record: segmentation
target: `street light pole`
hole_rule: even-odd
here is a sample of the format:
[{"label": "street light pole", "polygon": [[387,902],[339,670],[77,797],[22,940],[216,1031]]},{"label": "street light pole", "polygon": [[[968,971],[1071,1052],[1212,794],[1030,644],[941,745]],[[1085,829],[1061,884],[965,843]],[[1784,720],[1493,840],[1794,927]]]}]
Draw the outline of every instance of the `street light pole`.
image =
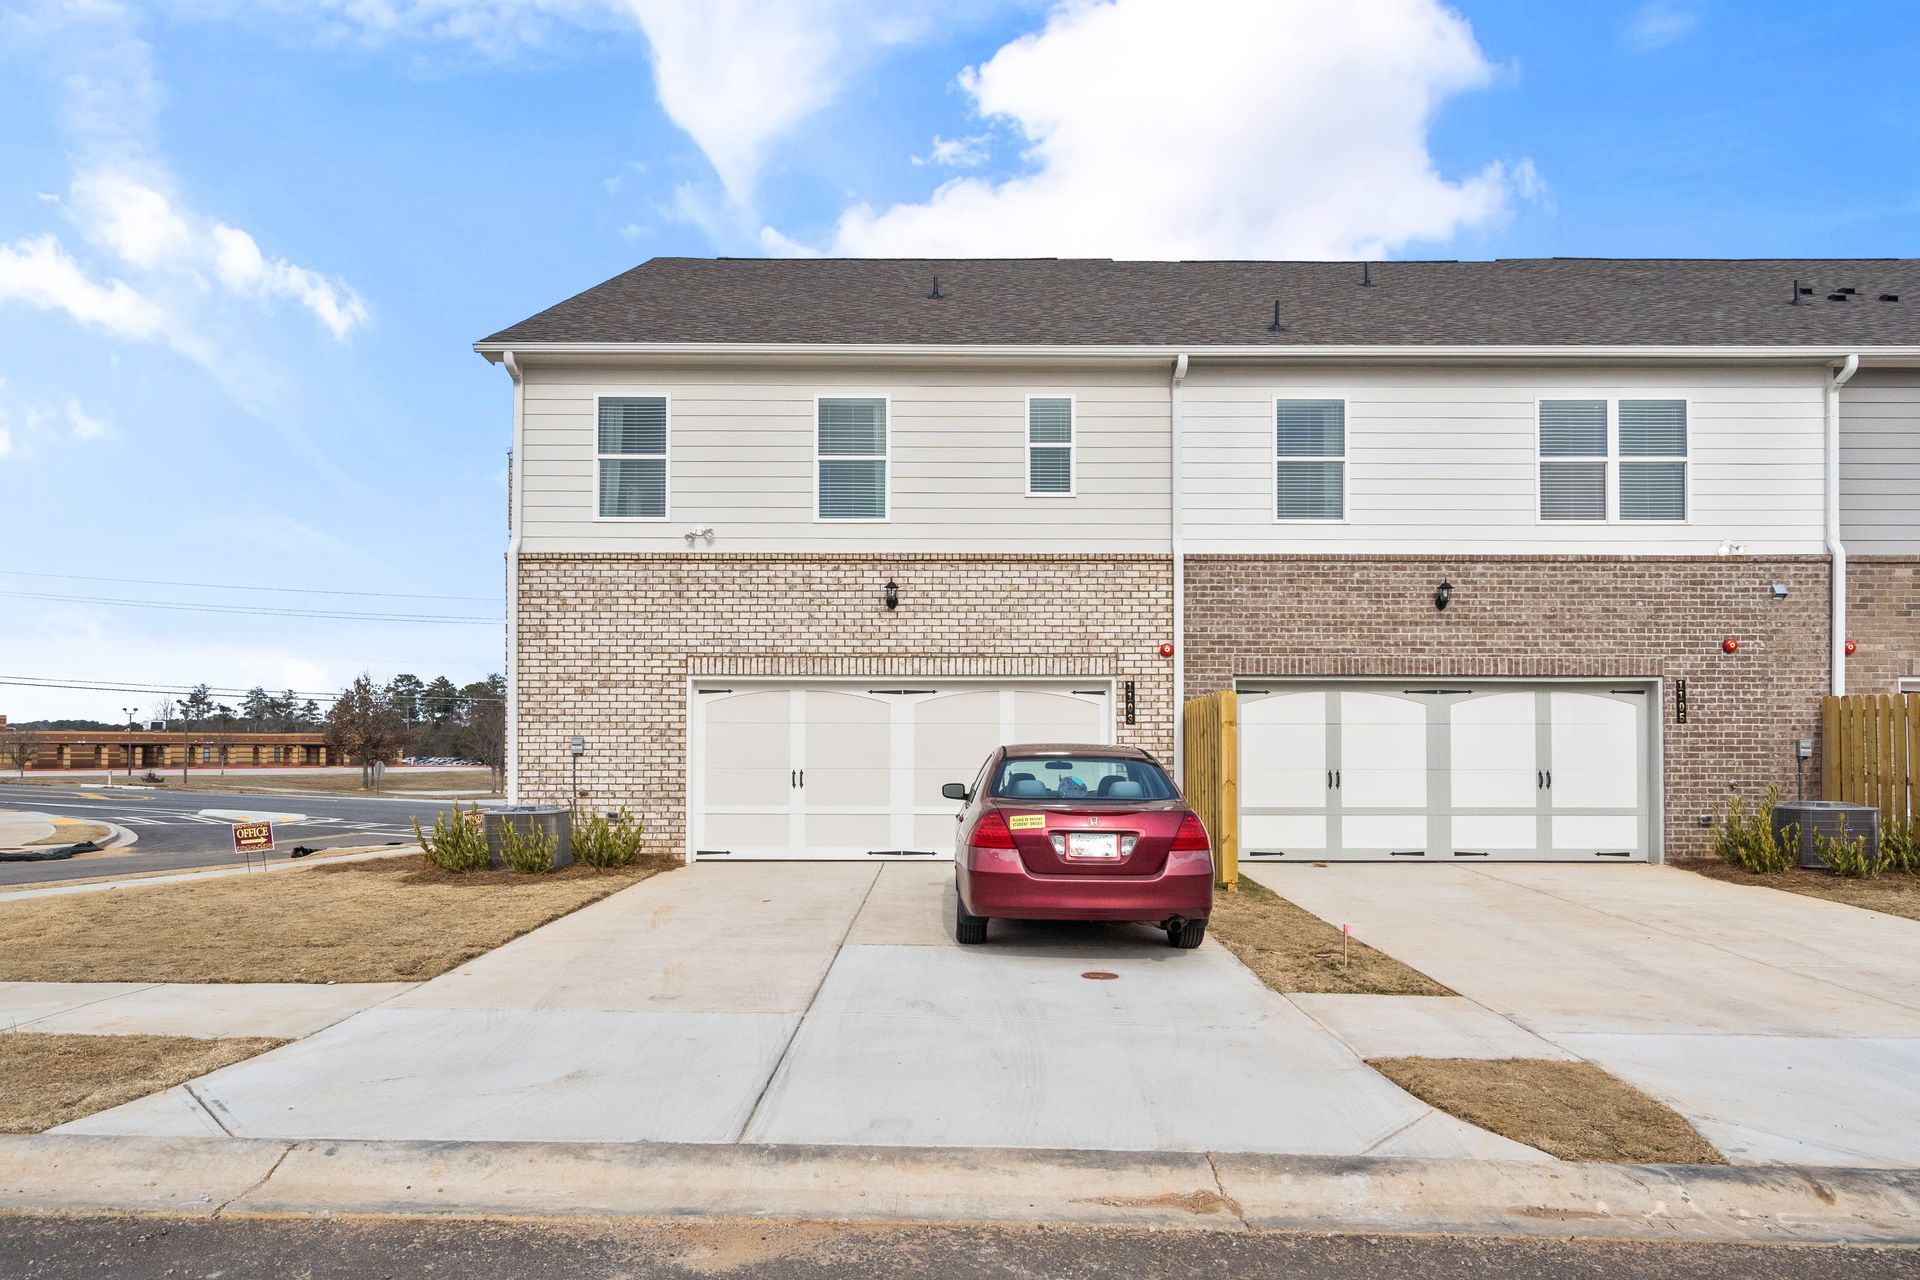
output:
[{"label": "street light pole", "polygon": [[128,718],[128,735],[125,762],[128,784],[132,780],[134,719],[137,708],[123,708]]}]

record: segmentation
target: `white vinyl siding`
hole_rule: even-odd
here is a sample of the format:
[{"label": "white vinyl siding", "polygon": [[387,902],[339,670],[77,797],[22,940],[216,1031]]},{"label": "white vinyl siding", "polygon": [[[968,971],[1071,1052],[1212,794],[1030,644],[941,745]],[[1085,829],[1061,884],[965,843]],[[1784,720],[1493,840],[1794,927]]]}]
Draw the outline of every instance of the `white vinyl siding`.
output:
[{"label": "white vinyl siding", "polygon": [[[1022,361],[970,363],[888,360],[706,362],[611,357],[563,362],[529,359],[525,365],[521,476],[524,551],[540,553],[645,552],[706,554],[704,538],[690,550],[684,532],[711,526],[713,552],[752,553],[878,551],[924,553],[1165,554],[1169,548],[1168,364],[1164,361]],[[595,521],[595,397],[660,392],[671,397],[670,522]],[[817,518],[817,397],[888,399],[887,522],[821,520]],[[1074,495],[1069,501],[1029,498],[1027,397],[1031,394],[1070,396],[1073,401]],[[1271,496],[1264,465],[1257,465],[1262,519]],[[1262,457],[1269,452],[1271,400],[1261,412]]]},{"label": "white vinyl siding", "polygon": [[1337,399],[1290,400],[1280,399],[1275,401],[1275,518],[1280,521],[1339,521],[1345,517],[1345,402]]},{"label": "white vinyl siding", "polygon": [[1027,401],[1028,448],[1027,453],[1028,496],[1072,496],[1074,492],[1074,407],[1072,397],[1030,396]]},{"label": "white vinyl siding", "polygon": [[1843,543],[1852,555],[1920,556],[1920,504],[1913,496],[1920,492],[1920,370],[1861,369],[1840,391],[1840,488]]},{"label": "white vinyl siding", "polygon": [[605,395],[597,400],[597,426],[598,516],[603,519],[664,519],[667,514],[667,443],[668,427],[667,398],[660,396],[630,397]]},{"label": "white vinyl siding", "polygon": [[885,398],[872,397],[822,398],[817,403],[817,517],[822,520],[845,521],[884,521],[888,515],[888,407]]},{"label": "white vinyl siding", "polygon": [[[1183,388],[1185,544],[1191,553],[1714,555],[1725,542],[1754,554],[1823,554],[1824,369],[1811,365],[1598,363],[1230,365],[1195,361]],[[1685,400],[1687,407],[1686,520],[1590,521],[1540,519],[1539,402],[1554,400]],[[1274,522],[1274,398],[1345,400],[1346,490],[1344,522]],[[1920,377],[1910,395],[1920,404]]]}]

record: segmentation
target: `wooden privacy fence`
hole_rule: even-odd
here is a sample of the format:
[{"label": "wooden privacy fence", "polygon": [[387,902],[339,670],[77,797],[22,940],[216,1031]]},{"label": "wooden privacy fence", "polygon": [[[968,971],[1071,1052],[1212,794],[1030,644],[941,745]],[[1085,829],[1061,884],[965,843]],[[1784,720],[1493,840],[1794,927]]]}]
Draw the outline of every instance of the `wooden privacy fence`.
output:
[{"label": "wooden privacy fence", "polygon": [[1907,821],[1915,815],[1915,802],[1920,798],[1920,694],[1903,695],[1855,695],[1825,698],[1823,708],[1822,797],[1879,808],[1884,822]]},{"label": "wooden privacy fence", "polygon": [[1230,690],[1188,700],[1184,708],[1184,789],[1187,801],[1203,821],[1212,840],[1218,883],[1230,890],[1237,889],[1239,838],[1237,694]]}]

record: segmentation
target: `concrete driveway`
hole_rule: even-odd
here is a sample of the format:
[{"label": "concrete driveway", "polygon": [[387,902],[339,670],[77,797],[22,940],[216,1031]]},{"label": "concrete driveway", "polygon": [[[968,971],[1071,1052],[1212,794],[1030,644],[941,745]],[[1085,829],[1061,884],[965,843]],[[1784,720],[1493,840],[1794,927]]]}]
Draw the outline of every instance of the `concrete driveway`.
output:
[{"label": "concrete driveway", "polygon": [[294,1044],[180,1087],[62,1127],[69,1133],[313,1138],[733,1142],[1233,1151],[1341,1155],[1452,1155],[1541,1160],[1545,1156],[1434,1111],[1373,1072],[1320,1024],[1265,988],[1218,944],[1176,952],[1157,930],[1132,927],[998,925],[988,946],[962,949],[950,940],[951,868],[931,865],[703,864],[659,876],[536,931],[425,985]]},{"label": "concrete driveway", "polygon": [[1354,934],[1561,1049],[1595,1062],[1670,1103],[1736,1162],[1920,1167],[1920,923],[1773,889],[1726,884],[1667,866],[1389,865],[1249,867],[1250,875],[1330,922],[1353,924]]}]

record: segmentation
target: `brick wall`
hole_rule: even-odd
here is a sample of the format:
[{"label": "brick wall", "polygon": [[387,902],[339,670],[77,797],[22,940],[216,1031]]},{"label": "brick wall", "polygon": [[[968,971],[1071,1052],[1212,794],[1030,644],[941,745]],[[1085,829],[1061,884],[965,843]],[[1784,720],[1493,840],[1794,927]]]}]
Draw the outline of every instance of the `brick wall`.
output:
[{"label": "brick wall", "polygon": [[[925,677],[1093,676],[1136,681],[1136,724],[1117,724],[1117,739],[1166,755],[1172,750],[1171,664],[1157,650],[1170,637],[1171,569],[1166,556],[796,555],[644,555],[640,554],[522,555],[520,562],[517,750],[522,799],[557,802],[570,794],[568,736],[588,737],[579,785],[593,807],[624,803],[645,817],[654,850],[683,850],[688,679],[705,675],[764,676],[910,675]],[[899,608],[884,609],[884,583],[898,582]]]},{"label": "brick wall", "polygon": [[1920,677],[1920,557],[1866,557],[1851,559],[1848,566],[1848,631],[1858,648],[1847,664],[1847,688],[1850,693],[1893,694],[1901,677]]},{"label": "brick wall", "polygon": [[[1755,795],[1771,782],[1794,793],[1794,739],[1818,736],[1819,702],[1827,688],[1829,575],[1824,558],[1205,556],[1187,560],[1186,680],[1189,697],[1228,687],[1237,675],[1369,676],[1664,677],[1666,856],[1675,859],[1705,854],[1707,838],[1696,817],[1719,809],[1734,790]],[[1689,681],[1689,723],[1673,723],[1673,679]],[[1433,608],[1433,592],[1443,579],[1453,584],[1453,602],[1444,613]],[[1808,795],[1818,794],[1818,758],[1807,765]],[[1727,635],[1741,641],[1735,656],[1720,650]],[[1770,597],[1776,581],[1790,588],[1784,602]]]}]

